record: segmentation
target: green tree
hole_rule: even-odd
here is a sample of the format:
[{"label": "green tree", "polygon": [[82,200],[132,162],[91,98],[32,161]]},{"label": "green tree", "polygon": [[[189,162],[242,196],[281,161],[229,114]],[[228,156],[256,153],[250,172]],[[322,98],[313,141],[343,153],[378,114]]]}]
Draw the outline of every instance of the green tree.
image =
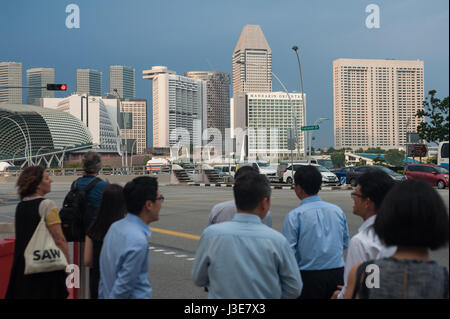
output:
[{"label": "green tree", "polygon": [[394,166],[398,166],[396,167],[402,166],[405,158],[405,151],[400,151],[396,149],[391,149],[387,151],[384,157],[387,162]]},{"label": "green tree", "polygon": [[335,152],[331,154],[331,160],[333,164],[336,168],[345,166],[345,154],[342,150],[342,152]]},{"label": "green tree", "polygon": [[442,101],[438,98],[435,97],[436,93],[436,90],[432,90],[428,92],[429,95],[423,103],[425,109],[417,111],[416,117],[423,121],[418,125],[417,130],[419,137],[429,142],[432,142],[437,144],[442,141],[449,141],[449,96],[445,97]]}]

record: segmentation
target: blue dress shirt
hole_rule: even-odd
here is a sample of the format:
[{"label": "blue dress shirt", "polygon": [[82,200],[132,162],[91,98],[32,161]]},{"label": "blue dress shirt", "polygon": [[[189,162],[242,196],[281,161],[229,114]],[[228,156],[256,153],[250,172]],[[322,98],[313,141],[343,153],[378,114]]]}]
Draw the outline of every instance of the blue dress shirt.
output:
[{"label": "blue dress shirt", "polygon": [[262,224],[261,220],[257,215],[237,213],[231,221],[215,224],[206,228],[203,233],[196,252],[194,265],[192,271],[192,277],[196,285],[209,287],[209,298],[291,298],[296,298],[301,294],[302,282],[294,256],[285,238],[278,232]]},{"label": "blue dress shirt", "polygon": [[152,297],[152,288],[148,276],[150,260],[149,255],[149,245],[148,241],[151,234],[150,228],[136,215],[129,213],[126,217],[112,224],[105,237],[100,256],[100,272],[99,299],[148,299]]},{"label": "blue dress shirt", "polygon": [[285,219],[282,232],[288,241],[295,255],[300,270],[323,270],[339,268],[344,266],[343,251],[348,248],[349,240],[349,232],[345,214],[338,206],[321,200],[320,196],[312,196],[302,200],[301,205],[287,214]]}]

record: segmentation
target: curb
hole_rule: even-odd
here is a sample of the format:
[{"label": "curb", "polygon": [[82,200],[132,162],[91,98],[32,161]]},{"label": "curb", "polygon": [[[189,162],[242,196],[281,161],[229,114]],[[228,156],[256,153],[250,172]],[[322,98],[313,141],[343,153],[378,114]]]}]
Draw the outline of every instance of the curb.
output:
[{"label": "curb", "polygon": [[[190,186],[205,187],[233,187],[233,184],[224,184],[204,183],[189,183],[186,185]],[[321,188],[322,192],[324,190],[349,190],[354,189],[351,187],[347,187],[349,186],[344,187],[336,186],[327,186]],[[275,189],[280,190],[280,189],[287,190],[292,190],[295,188],[292,186],[271,186],[271,189]]]}]

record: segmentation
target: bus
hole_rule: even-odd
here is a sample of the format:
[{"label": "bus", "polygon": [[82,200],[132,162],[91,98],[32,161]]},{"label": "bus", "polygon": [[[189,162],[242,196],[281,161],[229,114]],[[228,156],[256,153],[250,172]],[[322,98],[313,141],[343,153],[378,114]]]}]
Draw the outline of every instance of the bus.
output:
[{"label": "bus", "polygon": [[437,160],[437,164],[446,168],[449,169],[449,141],[444,141],[439,144]]}]

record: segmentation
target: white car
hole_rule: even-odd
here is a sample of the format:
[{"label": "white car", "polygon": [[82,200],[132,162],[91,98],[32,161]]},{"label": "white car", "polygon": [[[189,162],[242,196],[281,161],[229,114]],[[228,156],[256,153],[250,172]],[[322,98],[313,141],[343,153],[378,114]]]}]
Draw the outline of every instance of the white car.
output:
[{"label": "white car", "polygon": [[252,166],[259,169],[260,174],[266,175],[266,176],[270,182],[278,182],[279,180],[278,175],[277,177],[277,172],[275,169],[271,168],[271,166],[269,162],[257,161],[255,162],[249,162],[239,163],[239,167],[246,166]]},{"label": "white car", "polygon": [[[313,166],[317,167],[322,176],[322,185],[340,185],[340,182],[336,175],[328,170],[328,169],[320,165],[316,164],[310,164]],[[288,184],[292,184],[293,179],[292,170],[292,165],[289,165],[283,174],[283,182]],[[307,163],[294,163],[294,170],[296,170],[301,166],[310,165]]]}]

